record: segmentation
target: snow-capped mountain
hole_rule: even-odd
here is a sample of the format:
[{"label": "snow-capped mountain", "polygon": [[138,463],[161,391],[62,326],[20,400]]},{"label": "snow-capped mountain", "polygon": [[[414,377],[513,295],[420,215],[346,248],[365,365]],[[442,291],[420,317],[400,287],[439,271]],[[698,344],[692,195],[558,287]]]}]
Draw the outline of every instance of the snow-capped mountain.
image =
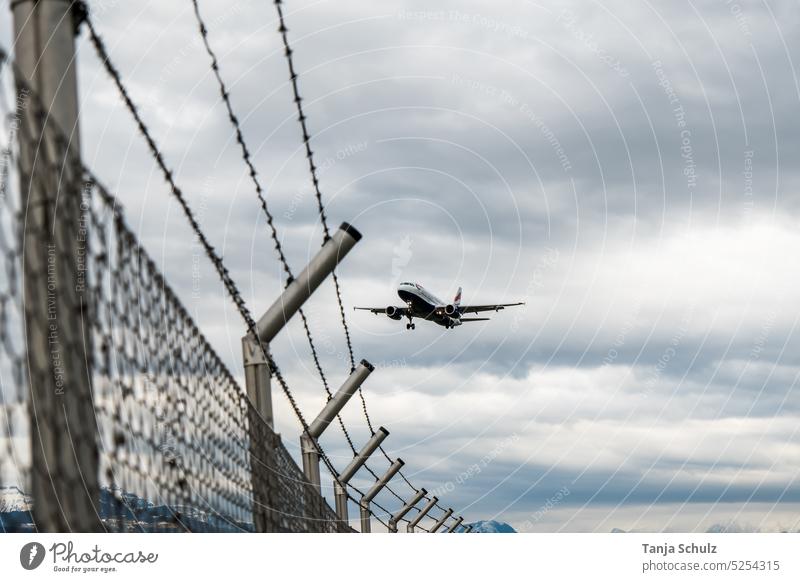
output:
[{"label": "snow-capped mountain", "polygon": [[6,487],[0,487],[0,532],[31,532],[34,530],[32,520],[30,513],[31,507],[31,498],[15,486],[10,486]]},{"label": "snow-capped mountain", "polygon": [[0,487],[0,512],[27,511],[31,509],[31,499],[16,486],[11,486],[9,487]]},{"label": "snow-capped mountain", "polygon": [[493,520],[482,520],[466,525],[473,525],[473,530],[469,533],[517,533],[513,527],[506,523]]}]

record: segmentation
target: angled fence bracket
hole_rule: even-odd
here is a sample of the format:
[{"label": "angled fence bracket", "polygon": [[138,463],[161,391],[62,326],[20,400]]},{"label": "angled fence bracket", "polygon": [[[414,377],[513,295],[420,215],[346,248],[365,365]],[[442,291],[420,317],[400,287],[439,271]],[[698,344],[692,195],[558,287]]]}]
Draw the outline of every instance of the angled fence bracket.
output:
[{"label": "angled fence bracket", "polygon": [[453,509],[448,509],[429,531],[429,533],[435,533],[445,522],[453,513]]},{"label": "angled fence bracket", "polygon": [[375,368],[367,361],[363,359],[332,398],[330,398],[323,409],[309,426],[308,432],[301,435],[301,448],[304,473],[314,487],[321,493],[321,483],[319,467],[319,454],[316,442],[361,385]]},{"label": "angled fence bracket", "polygon": [[429,501],[420,511],[415,518],[410,521],[407,526],[407,533],[414,533],[415,528],[424,517],[435,507],[438,502],[438,498],[434,496]]},{"label": "angled fence bracket", "polygon": [[361,533],[370,533],[371,529],[370,519],[371,515],[370,504],[377,495],[389,482],[402,467],[405,462],[398,458],[394,462],[383,476],[379,478],[366,494],[362,497],[359,503],[360,508],[361,528]]},{"label": "angled fence bracket", "polygon": [[389,435],[389,431],[382,427],[380,427],[348,465],[338,476],[338,480],[334,484],[336,511],[339,518],[342,522],[347,523],[349,519],[348,512],[348,499],[346,487],[350,480],[385,439]]},{"label": "angled fence bracket", "polygon": [[328,239],[302,272],[288,284],[284,291],[261,318],[257,321],[256,330],[261,341],[265,344],[269,344],[296,312],[301,308],[303,304],[319,286],[326,277],[332,273],[337,265],[361,238],[361,234],[352,226],[347,223],[342,223],[338,230]]},{"label": "angled fence bracket", "polygon": [[390,518],[388,528],[390,533],[398,533],[397,524],[408,512],[416,506],[416,504],[426,496],[427,492],[424,488],[419,490],[412,499]]}]

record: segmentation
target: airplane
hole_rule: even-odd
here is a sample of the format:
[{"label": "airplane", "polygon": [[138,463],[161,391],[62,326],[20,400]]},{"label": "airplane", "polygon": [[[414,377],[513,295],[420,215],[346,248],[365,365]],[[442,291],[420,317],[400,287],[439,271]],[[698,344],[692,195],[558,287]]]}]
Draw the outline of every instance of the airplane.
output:
[{"label": "airplane", "polygon": [[397,292],[399,296],[405,303],[405,307],[388,306],[384,308],[354,307],[354,310],[363,310],[370,311],[374,314],[384,314],[395,321],[408,317],[407,329],[415,329],[414,317],[430,321],[449,329],[459,326],[466,322],[485,321],[491,318],[466,318],[461,316],[470,313],[478,313],[486,311],[498,311],[508,307],[523,305],[524,302],[501,304],[462,306],[461,301],[462,290],[460,286],[452,303],[446,304],[433,295],[417,283],[409,282],[401,282],[398,287]]}]

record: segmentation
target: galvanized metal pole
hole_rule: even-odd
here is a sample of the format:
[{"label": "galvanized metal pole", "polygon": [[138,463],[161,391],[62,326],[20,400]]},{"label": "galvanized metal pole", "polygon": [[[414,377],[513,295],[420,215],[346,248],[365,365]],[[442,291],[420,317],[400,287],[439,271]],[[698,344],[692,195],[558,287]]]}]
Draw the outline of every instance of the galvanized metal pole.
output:
[{"label": "galvanized metal pole", "polygon": [[340,521],[346,525],[349,521],[348,498],[347,494],[346,485],[341,485],[337,482],[334,483],[335,510]]},{"label": "galvanized metal pole", "polygon": [[371,516],[370,503],[375,497],[388,483],[401,468],[405,462],[398,458],[394,462],[387,471],[370,489],[361,499],[359,504],[360,508],[361,528],[361,533],[370,533],[371,529],[370,516]]},{"label": "galvanized metal pole", "polygon": [[262,342],[269,343],[330,273],[359,240],[363,237],[354,227],[345,222],[339,228],[325,243],[303,271],[289,284],[281,295],[257,323],[257,333]]},{"label": "galvanized metal pole", "polygon": [[310,438],[307,434],[303,433],[300,438],[301,451],[304,474],[317,493],[321,494],[321,477],[319,465],[320,457],[315,439]]},{"label": "galvanized metal pole", "polygon": [[464,517],[459,517],[451,527],[446,530],[446,533],[454,533],[459,526],[460,526],[463,521]]},{"label": "galvanized metal pole", "polygon": [[308,432],[301,435],[301,449],[304,473],[313,486],[321,493],[321,481],[319,467],[319,453],[316,445],[316,441],[339,413],[360,386],[372,372],[374,368],[368,361],[362,360],[359,366],[355,369],[333,397],[327,403],[323,409],[309,426]]},{"label": "galvanized metal pole", "polygon": [[471,524],[469,525],[467,525],[463,533],[470,533],[473,529],[474,526]]},{"label": "galvanized metal pole", "polygon": [[269,427],[274,429],[274,425],[271,392],[271,381],[268,363],[264,354],[255,338],[249,334],[242,338],[243,357],[245,376],[245,383],[248,396],[252,404],[263,420]]},{"label": "galvanized metal pole", "polygon": [[319,438],[357,390],[371,373],[374,371],[374,367],[366,360],[361,360],[360,364],[356,368],[342,385],[336,393],[327,403],[323,409],[309,426],[308,434],[315,439]]},{"label": "galvanized metal pole", "polygon": [[275,529],[275,521],[272,517],[275,511],[273,498],[275,481],[265,477],[266,471],[257,469],[275,462],[272,448],[273,442],[270,436],[274,432],[271,393],[271,377],[267,360],[258,342],[251,333],[242,338],[242,344],[246,392],[251,405],[248,409],[249,428],[248,432],[252,469],[250,473],[253,499],[253,523],[256,532],[265,532]]},{"label": "galvanized metal pole", "polygon": [[91,313],[86,286],[87,239],[83,220],[87,211],[82,198],[83,177],[78,128],[78,98],[74,40],[77,28],[71,0],[15,0],[11,2],[16,40],[14,50],[18,75],[18,102],[22,102],[19,137],[19,165],[24,216],[23,251],[23,289],[30,393],[29,406],[32,460],[30,494],[34,500],[33,512],[36,529],[41,532],[91,531],[103,529],[99,516],[98,444],[92,393]]},{"label": "galvanized metal pole", "polygon": [[453,509],[449,508],[443,515],[434,525],[429,531],[429,533],[435,533],[453,513]]},{"label": "galvanized metal pole", "polygon": [[434,496],[430,500],[420,511],[415,518],[411,520],[407,526],[407,533],[414,533],[415,528],[424,517],[435,507],[438,502],[438,498]]},{"label": "galvanized metal pole", "polygon": [[347,524],[349,519],[348,512],[348,498],[346,490],[346,485],[366,461],[381,444],[389,434],[389,431],[383,427],[380,427],[343,471],[339,474],[338,479],[334,484],[335,501],[337,514],[340,520]]},{"label": "galvanized metal pole", "polygon": [[389,519],[388,528],[390,533],[397,533],[397,524],[420,500],[424,498],[427,493],[427,491],[423,488],[416,493],[412,499],[408,502],[397,512]]}]

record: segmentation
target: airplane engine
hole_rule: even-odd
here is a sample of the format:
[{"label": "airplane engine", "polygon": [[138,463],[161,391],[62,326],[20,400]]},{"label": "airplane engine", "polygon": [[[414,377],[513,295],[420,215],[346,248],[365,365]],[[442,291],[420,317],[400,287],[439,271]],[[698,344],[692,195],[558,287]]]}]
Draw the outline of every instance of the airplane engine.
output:
[{"label": "airplane engine", "polygon": [[450,316],[454,315],[457,311],[457,307],[451,304],[450,304],[446,306],[445,306],[444,310],[446,315]]},{"label": "airplane engine", "polygon": [[386,315],[390,318],[394,320],[400,320],[402,317],[402,315],[397,307],[391,306],[386,308]]}]

